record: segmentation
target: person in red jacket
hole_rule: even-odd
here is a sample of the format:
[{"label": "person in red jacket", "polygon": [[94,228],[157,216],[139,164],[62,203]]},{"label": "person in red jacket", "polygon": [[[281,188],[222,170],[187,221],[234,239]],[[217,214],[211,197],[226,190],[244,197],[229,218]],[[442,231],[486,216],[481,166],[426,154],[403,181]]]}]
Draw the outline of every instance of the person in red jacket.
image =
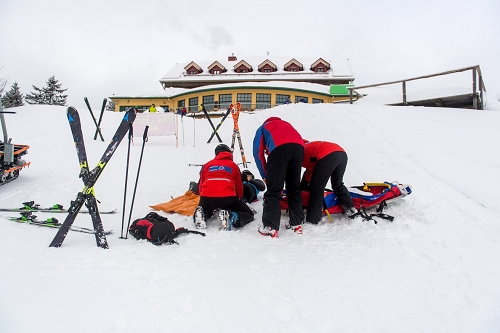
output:
[{"label": "person in red jacket", "polygon": [[310,196],[307,211],[306,222],[316,224],[318,224],[322,217],[324,195],[324,191],[328,181],[330,178],[332,189],[335,193],[347,216],[352,217],[357,213],[350,195],[343,182],[343,178],[348,160],[347,155],[343,148],[337,144],[325,141],[312,141],[304,140],[305,146],[302,166],[306,169],[301,180],[301,190],[310,190]]},{"label": "person in red jacket", "polygon": [[233,161],[233,156],[230,148],[224,144],[219,144],[215,149],[215,158],[203,165],[200,174],[200,179],[198,185],[200,197],[200,201],[193,218],[196,228],[206,228],[206,221],[216,214],[221,224],[222,229],[231,231],[231,227],[239,228],[254,220],[253,212],[241,199],[243,196],[243,187],[240,169]]},{"label": "person in red jacket", "polygon": [[289,206],[289,226],[298,234],[302,233],[301,225],[304,219],[300,186],[301,168],[304,150],[304,145],[302,137],[291,124],[276,117],[270,117],[257,129],[253,143],[253,153],[256,164],[261,176],[267,187],[264,197],[262,220],[263,225],[258,231],[263,235],[268,235],[274,238],[278,237],[278,232],[280,224],[281,211],[280,200],[282,191],[285,183]]}]

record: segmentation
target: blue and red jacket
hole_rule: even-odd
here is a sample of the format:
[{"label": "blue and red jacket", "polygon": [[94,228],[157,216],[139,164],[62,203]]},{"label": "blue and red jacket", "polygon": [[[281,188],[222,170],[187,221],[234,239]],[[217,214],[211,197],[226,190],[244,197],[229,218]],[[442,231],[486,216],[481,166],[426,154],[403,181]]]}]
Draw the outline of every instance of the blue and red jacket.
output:
[{"label": "blue and red jacket", "polygon": [[304,146],[303,140],[301,136],[292,125],[287,122],[282,120],[278,117],[270,117],[257,129],[253,143],[253,155],[258,169],[262,178],[266,178],[266,160],[265,155],[268,155],[277,147],[284,144],[295,143]]},{"label": "blue and red jacket", "polygon": [[238,166],[233,161],[231,152],[221,152],[212,160],[204,164],[200,173],[199,190],[200,196],[207,197],[225,197],[236,196],[239,198],[243,197],[243,186],[241,178],[241,173]]},{"label": "blue and red jacket", "polygon": [[306,170],[304,177],[307,181],[310,181],[312,174],[312,172],[318,161],[331,153],[339,151],[344,152],[344,149],[340,146],[338,144],[325,141],[312,141],[304,140],[305,145],[304,148],[304,157],[302,165]]}]

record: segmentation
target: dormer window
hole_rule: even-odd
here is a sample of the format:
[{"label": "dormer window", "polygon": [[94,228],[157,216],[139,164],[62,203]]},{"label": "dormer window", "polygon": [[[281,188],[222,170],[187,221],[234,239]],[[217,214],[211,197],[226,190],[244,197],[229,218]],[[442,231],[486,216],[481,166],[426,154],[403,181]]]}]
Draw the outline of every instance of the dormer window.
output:
[{"label": "dormer window", "polygon": [[243,73],[252,72],[253,70],[252,66],[245,61],[243,60],[242,60],[233,66],[235,72],[238,73]]},{"label": "dormer window", "polygon": [[317,61],[312,64],[310,69],[314,72],[325,72],[329,70],[330,70],[330,64],[323,59],[321,58],[320,57]]},{"label": "dormer window", "polygon": [[292,59],[284,65],[284,70],[290,72],[296,72],[303,71],[303,66],[300,62],[293,58],[294,59]]},{"label": "dormer window", "polygon": [[258,67],[258,71],[261,72],[268,73],[277,71],[277,66],[273,63],[267,59],[265,61],[261,63]]},{"label": "dormer window", "polygon": [[225,67],[220,63],[217,61],[215,61],[207,68],[210,74],[215,75],[223,73],[227,71]]},{"label": "dormer window", "polygon": [[184,68],[189,75],[196,75],[202,73],[203,71],[200,66],[199,66],[193,61],[190,63],[185,67]]}]

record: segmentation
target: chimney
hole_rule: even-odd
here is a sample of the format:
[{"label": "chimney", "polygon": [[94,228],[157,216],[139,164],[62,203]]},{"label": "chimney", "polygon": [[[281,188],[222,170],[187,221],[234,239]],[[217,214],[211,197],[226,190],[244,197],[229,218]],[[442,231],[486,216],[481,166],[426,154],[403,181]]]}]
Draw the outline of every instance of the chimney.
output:
[{"label": "chimney", "polygon": [[233,52],[231,56],[228,56],[228,61],[236,61],[237,60],[236,55],[235,57]]}]

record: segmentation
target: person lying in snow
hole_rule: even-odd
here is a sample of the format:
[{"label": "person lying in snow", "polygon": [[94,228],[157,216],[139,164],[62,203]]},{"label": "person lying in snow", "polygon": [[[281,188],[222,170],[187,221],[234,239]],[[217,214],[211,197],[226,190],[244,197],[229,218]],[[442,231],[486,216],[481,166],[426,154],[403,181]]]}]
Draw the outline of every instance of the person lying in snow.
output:
[{"label": "person lying in snow", "polygon": [[325,188],[330,178],[332,188],[344,210],[344,214],[350,217],[355,216],[357,212],[355,208],[349,192],[343,182],[343,178],[348,160],[347,155],[343,148],[334,143],[323,141],[309,141],[304,139],[304,157],[302,165],[305,169],[301,182],[301,189],[310,191],[310,195],[306,218],[306,222],[314,224],[318,224],[322,217],[324,193]]},{"label": "person lying in snow", "polygon": [[259,192],[264,191],[266,187],[263,181],[259,179],[255,179],[254,175],[248,170],[243,170],[241,174],[243,185],[243,198],[249,203],[254,202],[258,200],[257,196]]},{"label": "person lying in snow", "polygon": [[240,228],[254,220],[254,215],[251,209],[241,199],[243,196],[243,186],[241,173],[239,167],[233,161],[233,156],[230,148],[224,144],[219,144],[215,149],[215,158],[203,165],[200,174],[200,179],[198,185],[198,189],[200,196],[200,202],[193,216],[195,226],[202,229],[206,228],[206,221],[215,215],[221,224],[222,230],[231,230],[231,227]]}]

